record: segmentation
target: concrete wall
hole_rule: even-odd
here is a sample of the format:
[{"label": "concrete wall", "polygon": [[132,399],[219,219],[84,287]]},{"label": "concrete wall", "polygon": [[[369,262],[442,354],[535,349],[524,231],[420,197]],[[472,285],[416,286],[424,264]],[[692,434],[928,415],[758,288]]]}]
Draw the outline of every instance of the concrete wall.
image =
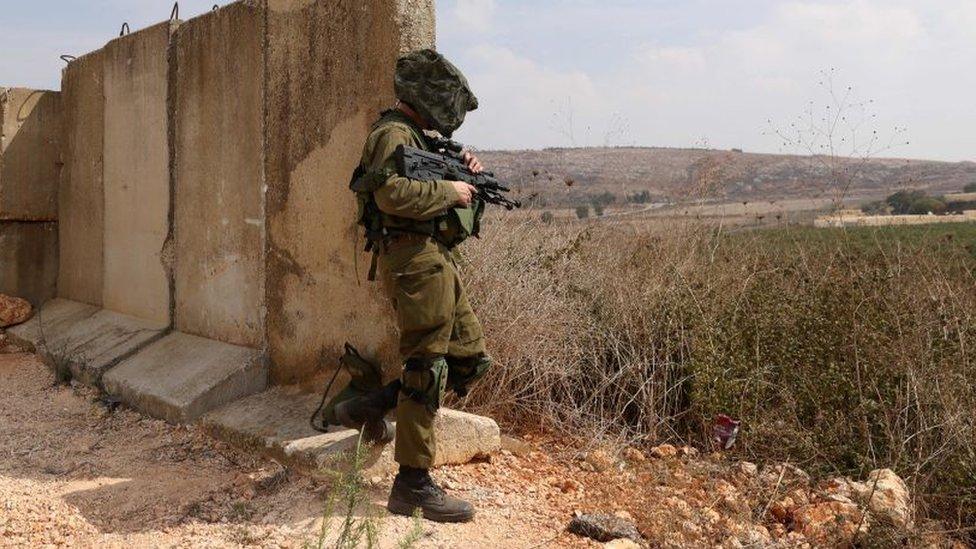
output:
[{"label": "concrete wall", "polygon": [[406,52],[435,46],[436,40],[436,17],[434,0],[395,0],[395,22],[399,39],[399,48],[401,52]]},{"label": "concrete wall", "polygon": [[181,331],[234,344],[256,347],[263,346],[264,258],[263,171],[262,154],[264,13],[252,2],[233,4],[180,25],[174,37],[175,49],[173,123],[175,155],[174,178],[175,327]]},{"label": "concrete wall", "polygon": [[391,370],[399,368],[392,311],[378,284],[365,281],[370,257],[361,252],[364,242],[355,221],[356,203],[348,187],[349,177],[359,160],[365,135],[381,111],[394,103],[392,73],[401,44],[418,47],[433,37],[433,8],[428,0],[419,3],[430,8],[412,13],[409,37],[404,38],[397,23],[406,17],[404,0],[365,0],[311,1],[269,0],[266,160],[268,233],[267,310],[267,340],[272,362],[272,382],[283,383],[305,379],[317,371],[320,349],[327,351],[327,368],[335,365],[344,342],[349,341],[365,353],[379,358]]},{"label": "concrete wall", "polygon": [[60,93],[19,88],[0,88],[0,220],[48,221],[57,219],[57,188],[60,175],[61,103]]},{"label": "concrete wall", "polygon": [[0,221],[0,293],[24,298],[30,301],[36,306],[55,296],[56,290],[58,255],[57,241],[58,237],[57,224],[52,222],[30,222]]},{"label": "concrete wall", "polygon": [[103,306],[108,309],[145,319],[164,327],[170,323],[170,285],[162,254],[169,230],[170,192],[169,151],[167,115],[168,83],[168,48],[173,25],[166,22],[111,41],[104,49],[104,194],[105,198]]},{"label": "concrete wall", "polygon": [[371,123],[393,103],[392,71],[400,51],[434,45],[434,0],[244,0],[171,28],[166,23],[111,41],[105,48],[70,63],[63,74],[63,167],[59,194],[60,242],[59,296],[165,324],[171,319],[176,330],[224,342],[270,350],[275,383],[303,380],[320,371],[316,359],[324,348],[331,367],[346,340],[393,369],[398,368],[392,310],[379,285],[365,281],[370,257],[362,252],[363,238],[355,224],[356,204],[346,186]]},{"label": "concrete wall", "polygon": [[58,280],[58,296],[98,306],[102,305],[104,217],[103,167],[104,104],[103,89],[103,52],[95,51],[72,62],[64,69],[62,85],[64,135],[63,156],[65,161],[61,174],[58,203],[60,260]]}]

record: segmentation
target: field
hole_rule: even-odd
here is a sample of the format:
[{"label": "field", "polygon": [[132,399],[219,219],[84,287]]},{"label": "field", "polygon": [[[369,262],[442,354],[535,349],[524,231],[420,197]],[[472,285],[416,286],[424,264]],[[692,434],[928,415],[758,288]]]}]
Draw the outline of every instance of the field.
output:
[{"label": "field", "polygon": [[764,154],[706,149],[620,147],[616,148],[584,148],[478,152],[486,165],[495,168],[499,177],[508,182],[525,198],[540,208],[561,209],[589,203],[596,197],[612,198],[615,206],[626,205],[629,197],[645,193],[642,199],[648,202],[682,202],[706,196],[725,202],[776,200],[806,198],[840,200],[856,197],[879,198],[901,188],[925,189],[931,194],[958,192],[967,184],[976,182],[976,162],[955,163],[893,158],[848,159],[782,154]]},{"label": "field", "polygon": [[548,429],[582,441],[609,440],[647,445],[675,440],[708,447],[712,417],[721,412],[742,420],[743,432],[734,452],[760,462],[788,460],[816,472],[860,475],[875,467],[891,467],[908,479],[927,517],[944,521],[946,527],[971,532],[976,523],[976,418],[976,402],[976,224],[846,229],[783,228],[737,231],[691,219],[660,219],[653,223],[604,223],[561,219],[545,224],[532,215],[491,218],[485,238],[469,247],[464,269],[490,338],[491,350],[501,365],[465,405],[491,414],[513,428]]}]

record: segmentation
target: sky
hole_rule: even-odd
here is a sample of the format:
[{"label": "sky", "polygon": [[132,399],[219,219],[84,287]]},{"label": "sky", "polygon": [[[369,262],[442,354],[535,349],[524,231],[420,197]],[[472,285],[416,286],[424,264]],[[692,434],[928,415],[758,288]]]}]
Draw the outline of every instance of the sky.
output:
[{"label": "sky", "polygon": [[[438,49],[465,71],[482,105],[455,136],[479,149],[606,145],[737,148],[759,152],[806,152],[775,135],[809,111],[822,114],[836,96],[846,97],[863,144],[867,136],[880,135],[878,155],[949,160],[976,160],[976,0],[855,0],[851,1],[691,0],[438,0]],[[168,0],[0,0],[0,85],[59,88],[61,53],[76,55],[99,47],[117,34],[123,20],[135,29],[168,18],[173,3]],[[209,9],[214,2],[180,1],[183,19]]]}]

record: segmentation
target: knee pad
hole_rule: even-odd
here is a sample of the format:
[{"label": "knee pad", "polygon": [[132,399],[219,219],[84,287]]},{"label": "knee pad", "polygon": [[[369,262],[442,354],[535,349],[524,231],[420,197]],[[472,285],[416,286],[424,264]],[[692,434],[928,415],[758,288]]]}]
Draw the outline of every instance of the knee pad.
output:
[{"label": "knee pad", "polygon": [[448,387],[454,391],[459,397],[463,397],[467,396],[469,386],[486,375],[492,364],[491,358],[485,355],[463,358],[448,358],[449,370]]},{"label": "knee pad", "polygon": [[448,366],[446,360],[442,357],[428,359],[409,359],[406,363],[401,380],[402,382],[401,392],[410,399],[426,406],[431,413],[437,412],[441,403],[447,382]]}]

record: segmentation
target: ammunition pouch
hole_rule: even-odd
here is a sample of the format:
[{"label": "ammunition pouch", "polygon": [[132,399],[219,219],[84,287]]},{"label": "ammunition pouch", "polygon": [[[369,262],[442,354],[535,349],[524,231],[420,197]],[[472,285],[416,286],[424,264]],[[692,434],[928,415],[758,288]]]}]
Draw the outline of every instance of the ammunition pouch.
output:
[{"label": "ammunition pouch", "polygon": [[418,359],[414,358],[407,360],[402,376],[402,384],[401,391],[405,396],[418,403],[425,405],[431,414],[435,413],[440,407],[448,376],[448,366],[446,360],[442,357],[430,359]]},{"label": "ammunition pouch", "polygon": [[447,383],[447,387],[455,392],[460,398],[467,397],[469,386],[486,375],[492,364],[491,358],[484,355],[474,357],[462,358],[447,357],[447,361],[449,365],[449,374]]},{"label": "ammunition pouch", "polygon": [[482,200],[475,198],[469,208],[456,207],[449,210],[446,215],[439,219],[438,228],[438,240],[448,248],[452,249],[471,237],[479,237],[481,220],[484,213],[486,204]]}]

